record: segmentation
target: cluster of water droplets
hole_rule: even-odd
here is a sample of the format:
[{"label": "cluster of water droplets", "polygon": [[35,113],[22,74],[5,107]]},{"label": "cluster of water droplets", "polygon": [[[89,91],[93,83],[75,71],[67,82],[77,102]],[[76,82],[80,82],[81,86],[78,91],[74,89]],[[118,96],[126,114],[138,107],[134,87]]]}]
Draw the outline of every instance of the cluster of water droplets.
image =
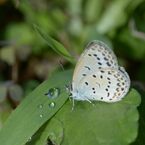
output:
[{"label": "cluster of water droplets", "polygon": [[[60,89],[56,88],[50,88],[46,94],[45,92],[45,97],[46,95],[49,99],[53,99],[58,97],[60,93]],[[55,103],[54,101],[51,101],[48,105],[49,108],[54,108],[56,104]],[[43,104],[39,104],[38,106],[39,110],[42,110],[43,108]],[[41,119],[43,116],[42,112],[39,116]]]},{"label": "cluster of water droplets", "polygon": [[27,145],[27,143],[31,142],[32,138],[33,137],[29,137],[26,144],[24,145]]},{"label": "cluster of water droplets", "polygon": [[[60,89],[56,88],[50,88],[47,93],[44,94],[50,99],[57,98],[58,97],[60,93]],[[53,101],[49,103],[48,106],[50,108],[54,108],[55,106],[55,102]],[[36,107],[38,108],[40,112],[42,112],[42,110],[44,106],[43,104],[40,104]],[[32,141],[32,137],[29,137],[27,141],[27,143],[31,142]],[[43,114],[41,113],[39,115],[40,118],[43,118]]]}]

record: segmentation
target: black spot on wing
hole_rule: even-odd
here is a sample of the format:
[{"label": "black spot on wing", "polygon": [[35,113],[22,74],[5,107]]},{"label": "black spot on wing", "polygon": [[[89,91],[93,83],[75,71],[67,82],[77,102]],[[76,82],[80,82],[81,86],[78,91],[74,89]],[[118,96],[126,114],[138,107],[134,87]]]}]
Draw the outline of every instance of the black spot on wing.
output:
[{"label": "black spot on wing", "polygon": [[111,73],[112,72],[108,71],[108,75],[111,75]]},{"label": "black spot on wing", "polygon": [[122,92],[124,89],[125,88],[121,88]]},{"label": "black spot on wing", "polygon": [[88,82],[85,82],[86,85],[88,85]]},{"label": "black spot on wing", "polygon": [[101,73],[104,73],[106,71],[101,70]]},{"label": "black spot on wing", "polygon": [[109,76],[108,78],[107,76],[107,80],[110,80]]},{"label": "black spot on wing", "polygon": [[97,56],[97,60],[100,60],[99,56],[98,58]]},{"label": "black spot on wing", "polygon": [[91,70],[90,67],[86,66],[83,66],[89,70]]},{"label": "black spot on wing", "polygon": [[120,87],[120,83],[116,83],[118,84],[116,85]]},{"label": "black spot on wing", "polygon": [[109,62],[105,63],[109,66],[111,66],[111,64]]},{"label": "black spot on wing", "polygon": [[107,94],[107,97],[111,96],[110,95],[109,91]]},{"label": "black spot on wing", "polygon": [[108,61],[108,58],[104,57],[104,60],[107,61]]},{"label": "black spot on wing", "polygon": [[100,62],[97,63],[100,65],[102,65],[102,63]]}]

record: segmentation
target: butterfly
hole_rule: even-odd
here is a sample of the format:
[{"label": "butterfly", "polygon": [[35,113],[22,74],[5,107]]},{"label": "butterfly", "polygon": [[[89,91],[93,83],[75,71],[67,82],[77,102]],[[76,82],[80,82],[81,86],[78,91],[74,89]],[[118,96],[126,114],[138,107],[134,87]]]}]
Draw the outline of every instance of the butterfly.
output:
[{"label": "butterfly", "polygon": [[112,49],[110,49],[107,45],[100,41],[95,40],[91,42],[90,42],[87,46],[83,53],[81,55],[76,65],[73,76],[71,90],[70,89],[72,100],[88,101],[90,102],[96,100],[110,103],[119,101],[126,95],[129,90],[130,86],[130,80],[129,76],[123,67],[119,66],[118,63],[117,59]]}]

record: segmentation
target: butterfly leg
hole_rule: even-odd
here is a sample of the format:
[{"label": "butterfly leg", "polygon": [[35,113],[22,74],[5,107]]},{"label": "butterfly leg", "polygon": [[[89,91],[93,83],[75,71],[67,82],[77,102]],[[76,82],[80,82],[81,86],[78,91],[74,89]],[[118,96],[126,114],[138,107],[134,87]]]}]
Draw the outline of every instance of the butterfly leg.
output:
[{"label": "butterfly leg", "polygon": [[75,106],[74,102],[74,99],[72,99],[72,112],[74,109],[74,104]]},{"label": "butterfly leg", "polygon": [[94,106],[94,103],[91,102],[93,101],[91,101],[85,97],[84,97],[86,101],[88,101],[90,103]]}]

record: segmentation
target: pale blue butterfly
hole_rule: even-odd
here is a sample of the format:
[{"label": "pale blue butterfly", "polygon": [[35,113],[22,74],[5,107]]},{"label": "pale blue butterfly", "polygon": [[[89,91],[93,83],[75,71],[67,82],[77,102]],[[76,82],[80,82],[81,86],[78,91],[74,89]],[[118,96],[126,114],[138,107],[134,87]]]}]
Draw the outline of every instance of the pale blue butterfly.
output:
[{"label": "pale blue butterfly", "polygon": [[113,51],[106,45],[103,42],[94,40],[90,43],[89,43],[84,51],[80,57],[74,71],[72,82],[71,97],[75,100],[86,100],[90,102],[94,100],[97,100],[107,102],[116,102],[121,100],[127,93],[130,87],[130,80],[129,76],[125,70],[124,68],[119,66],[118,63],[117,59]]}]

